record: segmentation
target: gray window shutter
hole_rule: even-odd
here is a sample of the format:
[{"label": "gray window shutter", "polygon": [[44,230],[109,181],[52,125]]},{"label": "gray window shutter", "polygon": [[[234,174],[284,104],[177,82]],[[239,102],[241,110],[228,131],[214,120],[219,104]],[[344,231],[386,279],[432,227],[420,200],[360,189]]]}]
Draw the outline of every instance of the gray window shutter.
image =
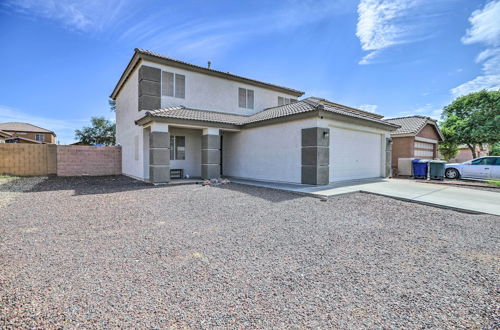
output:
[{"label": "gray window shutter", "polygon": [[162,95],[165,96],[174,96],[174,77],[173,73],[167,72],[162,72]]},{"label": "gray window shutter", "polygon": [[278,106],[280,106],[284,104],[284,98],[282,97],[278,97]]},{"label": "gray window shutter", "polygon": [[247,108],[252,109],[254,108],[254,91],[252,90],[247,90]]},{"label": "gray window shutter", "polygon": [[185,98],[185,75],[175,74],[175,97],[178,98]]},{"label": "gray window shutter", "polygon": [[238,92],[239,98],[238,96],[239,102],[239,107],[244,108],[246,108],[246,89],[242,88],[239,88],[239,94]]}]

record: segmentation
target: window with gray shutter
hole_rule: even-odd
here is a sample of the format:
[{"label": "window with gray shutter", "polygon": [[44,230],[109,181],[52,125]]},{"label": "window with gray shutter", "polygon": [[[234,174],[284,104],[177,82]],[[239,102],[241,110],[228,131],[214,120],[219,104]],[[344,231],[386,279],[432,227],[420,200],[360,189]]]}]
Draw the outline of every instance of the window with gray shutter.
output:
[{"label": "window with gray shutter", "polygon": [[238,88],[238,104],[240,108],[246,108],[253,109],[254,107],[254,91],[249,89],[242,88]]},{"label": "window with gray shutter", "polygon": [[238,95],[239,95],[238,100],[239,107],[244,108],[246,108],[246,89],[243,88],[239,88]]},{"label": "window with gray shutter", "polygon": [[185,136],[176,136],[175,145],[175,156],[176,160],[185,160]]},{"label": "window with gray shutter", "polygon": [[247,108],[252,109],[254,108],[254,91],[252,90],[247,90]]},{"label": "window with gray shutter", "polygon": [[175,137],[176,136],[172,135],[170,137],[170,160],[175,160]]},{"label": "window with gray shutter", "polygon": [[162,75],[162,95],[165,96],[169,96],[173,97],[174,95],[174,74],[169,72],[164,72],[163,70]]},{"label": "window with gray shutter", "polygon": [[185,98],[185,75],[175,74],[175,97],[178,98]]},{"label": "window with gray shutter", "polygon": [[278,106],[285,105],[287,105],[291,103],[298,102],[296,101],[298,100],[284,97],[278,97]]},{"label": "window with gray shutter", "polygon": [[177,136],[171,135],[170,138],[170,159],[173,160],[185,160],[185,136]]}]

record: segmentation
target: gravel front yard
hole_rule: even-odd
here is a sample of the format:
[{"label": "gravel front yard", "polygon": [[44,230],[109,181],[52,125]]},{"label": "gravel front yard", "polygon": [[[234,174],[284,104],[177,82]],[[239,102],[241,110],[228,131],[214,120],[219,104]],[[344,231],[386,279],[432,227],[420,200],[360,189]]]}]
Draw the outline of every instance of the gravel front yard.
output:
[{"label": "gravel front yard", "polygon": [[73,178],[25,179],[0,185],[0,199],[16,187],[34,187],[30,192],[18,193],[0,206],[0,327],[194,327],[285,328],[322,327],[363,328],[386,327],[455,327],[492,328],[500,323],[499,279],[500,275],[500,217],[485,215],[472,215],[360,193],[335,197],[327,201],[261,188],[232,184],[219,187],[192,185],[155,187],[123,177]]}]

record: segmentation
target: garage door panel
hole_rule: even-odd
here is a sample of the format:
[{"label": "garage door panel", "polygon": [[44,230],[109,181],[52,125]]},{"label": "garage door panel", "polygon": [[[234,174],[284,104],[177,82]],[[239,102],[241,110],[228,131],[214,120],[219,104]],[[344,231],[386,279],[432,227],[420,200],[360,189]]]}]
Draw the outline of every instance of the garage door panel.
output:
[{"label": "garage door panel", "polygon": [[338,181],[367,178],[380,177],[381,173],[381,135],[362,131],[337,128],[331,128],[330,139],[330,181]]}]

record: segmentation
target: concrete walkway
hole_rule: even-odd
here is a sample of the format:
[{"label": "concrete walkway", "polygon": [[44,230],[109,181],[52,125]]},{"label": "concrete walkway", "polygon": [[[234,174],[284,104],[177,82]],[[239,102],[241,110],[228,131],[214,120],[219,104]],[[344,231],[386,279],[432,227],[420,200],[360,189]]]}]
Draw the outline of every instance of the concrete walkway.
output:
[{"label": "concrete walkway", "polygon": [[236,179],[231,179],[231,182],[289,191],[306,194],[314,195],[320,197],[327,197],[356,192],[364,192],[415,202],[422,203],[439,207],[449,208],[474,213],[486,213],[500,216],[500,192],[489,191],[437,184],[417,182],[409,180],[391,179],[376,179],[356,180],[332,184],[327,186],[315,186],[295,184],[263,182],[259,181]]}]

